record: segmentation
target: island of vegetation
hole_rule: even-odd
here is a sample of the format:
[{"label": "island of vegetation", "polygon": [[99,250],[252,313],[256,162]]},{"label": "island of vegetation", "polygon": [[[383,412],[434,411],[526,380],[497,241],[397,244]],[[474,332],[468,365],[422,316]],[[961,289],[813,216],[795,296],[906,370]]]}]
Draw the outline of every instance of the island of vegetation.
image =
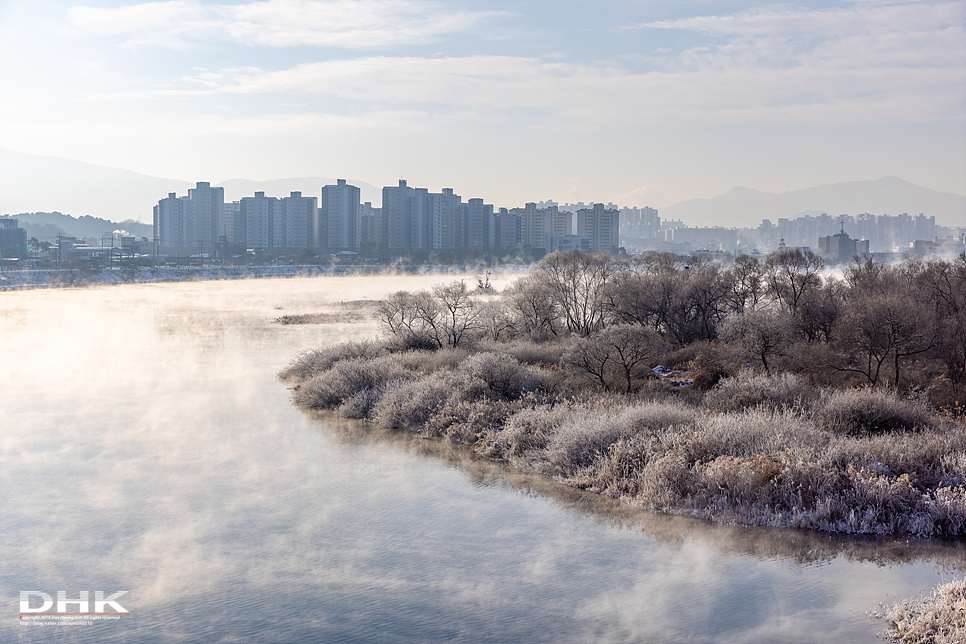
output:
[{"label": "island of vegetation", "polygon": [[481,457],[506,461],[522,471],[545,474],[569,485],[618,498],[645,509],[738,524],[802,528],[839,533],[959,538],[966,532],[966,257],[885,265],[859,258],[838,275],[829,275],[817,254],[789,248],[760,259],[742,255],[728,265],[661,252],[625,259],[574,252],[550,254],[500,294],[485,281],[441,284],[428,291],[395,293],[380,302],[374,311],[384,331],[381,338],[306,350],[279,373],[298,406],[469,445]]}]

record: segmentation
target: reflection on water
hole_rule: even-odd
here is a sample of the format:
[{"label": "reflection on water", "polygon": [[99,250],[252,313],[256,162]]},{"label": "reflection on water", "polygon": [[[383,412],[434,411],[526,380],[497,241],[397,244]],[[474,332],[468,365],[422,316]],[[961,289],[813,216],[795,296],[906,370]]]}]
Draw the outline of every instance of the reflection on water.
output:
[{"label": "reflection on water", "polygon": [[[319,312],[343,301],[376,298],[392,290],[429,287],[439,277],[407,276],[133,285],[96,289],[0,293],[0,574],[7,610],[0,623],[0,641],[46,642],[273,641],[501,641],[874,642],[877,627],[862,611],[903,596],[915,596],[966,566],[963,544],[840,538],[788,530],[742,529],[644,512],[485,461],[458,447],[297,411],[273,376],[301,348],[375,334],[374,324],[272,325],[273,317]],[[129,590],[122,604],[134,614],[121,622],[82,627],[23,627],[17,618],[19,590],[64,591]]]}]

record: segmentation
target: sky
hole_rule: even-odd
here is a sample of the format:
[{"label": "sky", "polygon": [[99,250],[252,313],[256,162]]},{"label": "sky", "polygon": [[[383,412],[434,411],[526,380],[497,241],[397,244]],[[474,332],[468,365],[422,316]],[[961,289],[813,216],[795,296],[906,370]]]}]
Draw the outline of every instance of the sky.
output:
[{"label": "sky", "polygon": [[431,188],[453,187],[458,193],[508,207],[546,199],[661,206],[696,197],[711,197],[738,186],[776,192],[891,175],[937,190],[966,195],[966,2],[823,1],[795,4],[717,1],[579,1],[267,0],[236,2],[81,2],[0,0],[0,147],[190,181],[257,180],[305,176],[350,177],[382,187],[406,178],[410,185]]}]

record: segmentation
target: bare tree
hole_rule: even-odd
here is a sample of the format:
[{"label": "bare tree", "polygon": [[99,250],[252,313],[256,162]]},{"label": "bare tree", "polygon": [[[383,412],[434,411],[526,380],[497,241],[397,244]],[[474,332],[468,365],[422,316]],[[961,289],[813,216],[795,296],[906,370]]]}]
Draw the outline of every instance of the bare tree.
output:
[{"label": "bare tree", "polygon": [[755,310],[765,295],[765,269],[757,258],[746,255],[738,255],[728,269],[725,276],[728,284],[728,300],[732,311],[742,313],[747,309]]},{"label": "bare tree", "polygon": [[731,316],[723,326],[721,337],[725,342],[740,349],[746,357],[750,357],[760,361],[766,373],[771,373],[769,360],[785,355],[796,336],[794,319],[786,314],[764,309]]},{"label": "bare tree", "polygon": [[542,339],[546,337],[558,335],[557,321],[561,315],[548,286],[531,274],[518,280],[504,292],[507,303],[509,313],[519,331],[532,339]]},{"label": "bare tree", "polygon": [[584,372],[608,390],[622,389],[628,393],[632,391],[635,379],[639,379],[645,366],[658,355],[667,350],[668,346],[652,329],[633,324],[621,324],[610,326],[590,336],[575,340],[573,347],[565,356],[565,361],[570,365]]},{"label": "bare tree", "polygon": [[554,301],[561,310],[566,328],[573,333],[586,336],[602,328],[605,322],[605,305],[604,290],[614,272],[613,260],[605,253],[593,255],[577,251],[570,252],[556,252],[546,256],[538,264],[534,276],[548,288]]},{"label": "bare tree", "polygon": [[824,261],[812,251],[795,248],[778,251],[771,254],[765,260],[765,278],[769,293],[783,309],[793,314],[797,314],[799,303],[808,292],[820,286],[821,278],[819,274],[824,269]]},{"label": "bare tree", "polygon": [[798,304],[798,328],[805,340],[812,343],[821,341],[829,342],[836,323],[842,313],[847,295],[844,284],[840,280],[828,279],[820,286],[807,292]]},{"label": "bare tree", "polygon": [[481,334],[484,338],[496,342],[508,339],[516,335],[517,331],[515,324],[507,305],[503,299],[482,301],[477,303],[478,321]]},{"label": "bare tree", "polygon": [[864,294],[856,297],[851,301],[838,327],[838,343],[852,356],[847,364],[838,369],[864,374],[871,384],[875,384],[879,379],[882,366],[891,355],[893,361],[895,386],[899,385],[901,359],[927,352],[934,344],[933,326],[928,318],[931,312],[919,305],[914,298],[899,291],[885,294]]},{"label": "bare tree", "polygon": [[966,381],[966,253],[962,253],[953,261],[931,261],[916,278],[916,284],[927,301],[931,303],[935,314],[934,318],[936,325],[936,355],[946,364],[946,375],[954,382],[961,383]]},{"label": "bare tree", "polygon": [[455,348],[461,344],[468,334],[477,328],[479,323],[479,313],[470,291],[463,280],[458,280],[445,285],[438,285],[433,287],[433,295],[436,301],[436,308],[440,313],[439,318],[439,328],[448,346]]},{"label": "bare tree", "polygon": [[681,347],[698,340],[710,340],[716,338],[718,325],[727,313],[728,305],[729,284],[718,265],[699,262],[694,264],[676,265],[666,261],[647,264],[627,264],[615,273],[605,292],[607,308],[611,316],[623,322],[649,326]]},{"label": "bare tree", "polygon": [[387,297],[380,302],[376,310],[376,319],[386,330],[406,347],[413,348],[441,348],[445,340],[441,327],[441,311],[432,294],[426,291],[412,292],[400,291]]}]

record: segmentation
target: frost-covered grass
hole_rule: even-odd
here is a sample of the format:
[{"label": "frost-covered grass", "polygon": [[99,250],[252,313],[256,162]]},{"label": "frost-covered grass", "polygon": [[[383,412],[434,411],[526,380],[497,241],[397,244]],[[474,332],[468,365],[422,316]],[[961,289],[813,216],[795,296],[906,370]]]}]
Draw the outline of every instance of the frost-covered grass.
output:
[{"label": "frost-covered grass", "polygon": [[523,350],[473,352],[463,349],[393,352],[374,342],[353,342],[303,353],[278,375],[293,386],[293,402],[306,409],[330,409],[340,416],[367,420],[383,427],[409,431],[471,445],[482,458],[507,461],[522,471],[544,474],[572,486],[615,497],[649,510],[700,517],[727,523],[804,528],[841,533],[940,536],[966,536],[966,425],[959,420],[934,415],[926,405],[879,389],[819,391],[795,376],[742,374],[724,379],[702,399],[693,392],[648,387],[629,395],[576,390],[565,386],[551,346],[541,350],[549,360],[537,359]]},{"label": "frost-covered grass", "polygon": [[930,596],[918,601],[900,601],[882,612],[873,613],[873,617],[885,617],[889,623],[888,630],[882,635],[891,641],[900,644],[960,644],[966,641],[966,580],[956,580],[939,585]]}]

